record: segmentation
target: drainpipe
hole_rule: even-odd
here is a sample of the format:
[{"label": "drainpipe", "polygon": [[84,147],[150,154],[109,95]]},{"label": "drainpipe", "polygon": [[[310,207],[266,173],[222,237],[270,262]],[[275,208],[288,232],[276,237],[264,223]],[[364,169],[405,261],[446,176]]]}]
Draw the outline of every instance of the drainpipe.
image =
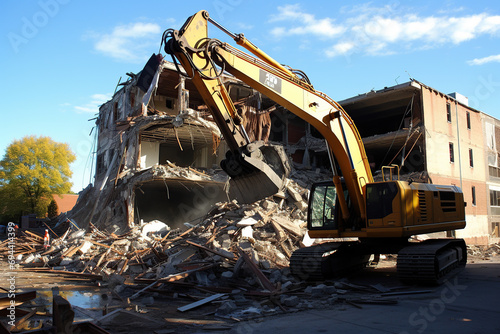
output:
[{"label": "drainpipe", "polygon": [[458,155],[459,167],[460,183],[460,187],[462,190],[462,174],[461,159],[460,140],[459,124],[458,119],[458,105],[457,101],[455,101],[456,113],[457,134],[458,146]]},{"label": "drainpipe", "polygon": [[[455,99],[456,119],[457,132],[458,150],[458,159],[459,167],[460,185],[460,189],[462,189],[462,171],[461,156],[460,139],[460,135],[458,117],[458,103]],[[456,237],[456,233],[455,230],[452,230],[451,233],[451,237],[455,238]]]}]

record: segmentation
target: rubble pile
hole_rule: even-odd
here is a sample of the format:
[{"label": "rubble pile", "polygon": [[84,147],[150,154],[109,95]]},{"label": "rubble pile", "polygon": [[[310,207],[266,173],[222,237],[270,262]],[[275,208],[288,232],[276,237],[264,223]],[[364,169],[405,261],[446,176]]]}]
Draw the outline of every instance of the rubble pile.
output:
[{"label": "rubble pile", "polygon": [[[235,202],[220,203],[204,216],[194,221],[185,223],[186,230],[171,230],[167,224],[159,221],[153,221],[136,226],[126,233],[121,235],[103,232],[92,225],[88,233],[72,225],[62,236],[55,238],[48,249],[43,248],[43,237],[33,232],[25,231],[15,240],[15,255],[18,263],[32,267],[49,267],[55,270],[63,270],[100,275],[105,279],[113,274],[137,276],[158,279],[181,272],[192,263],[201,263],[205,266],[218,267],[217,272],[224,277],[232,277],[229,272],[233,271],[241,251],[247,252],[254,262],[264,270],[287,267],[289,259],[294,250],[301,246],[306,232],[305,214],[307,193],[296,182],[290,181],[288,187],[289,199],[284,196],[266,199],[250,205],[239,205]],[[7,248],[3,247],[2,254],[7,256]]]},{"label": "rubble pile", "polygon": [[[285,312],[317,308],[353,306],[360,309],[365,303],[389,305],[397,303],[393,296],[406,293],[397,291],[402,287],[392,288],[380,285],[354,285],[346,278],[321,282],[305,282],[292,276],[288,267],[291,254],[298,248],[313,244],[306,234],[306,213],[309,182],[324,176],[318,171],[295,171],[284,192],[251,204],[240,205],[236,202],[220,202],[202,217],[185,223],[183,229],[173,229],[164,222],[156,220],[136,225],[127,232],[119,235],[101,230],[90,224],[88,231],[80,229],[70,221],[67,231],[52,240],[49,248],[44,248],[42,236],[26,230],[16,238],[15,255],[18,267],[39,273],[64,275],[84,280],[95,286],[99,286],[115,305],[113,313],[95,315],[96,324],[111,328],[113,315],[130,316],[131,312],[142,317],[144,313],[165,311],[165,305],[175,305],[174,312],[193,312],[189,316],[200,317],[193,310],[205,305],[213,311],[208,313],[231,322]],[[3,242],[0,246],[0,255],[7,256],[7,249]]]},{"label": "rubble pile", "polygon": [[491,257],[496,256],[500,254],[500,244],[491,244],[487,246],[471,245],[467,245],[467,251],[468,255],[478,257],[480,257],[484,259]]}]

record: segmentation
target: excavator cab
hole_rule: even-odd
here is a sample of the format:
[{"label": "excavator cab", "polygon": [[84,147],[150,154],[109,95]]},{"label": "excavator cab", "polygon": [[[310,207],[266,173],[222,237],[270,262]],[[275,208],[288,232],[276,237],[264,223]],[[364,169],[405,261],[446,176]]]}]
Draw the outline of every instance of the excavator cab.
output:
[{"label": "excavator cab", "polygon": [[[340,237],[339,233],[345,231],[346,229],[352,231],[359,228],[359,224],[354,224],[355,220],[351,217],[344,220],[341,210],[337,188],[332,181],[324,181],[313,184],[311,190],[309,200],[307,220],[309,231],[329,231],[334,234],[327,237]],[[345,188],[345,183],[342,178],[341,184],[343,189],[343,195],[348,211],[353,212],[352,203],[348,192]]]},{"label": "excavator cab", "polygon": [[309,201],[308,214],[308,230],[323,229],[334,230],[338,229],[338,222],[336,218],[338,215],[336,201],[337,203],[337,191],[335,185],[331,181],[316,183],[312,187]]}]

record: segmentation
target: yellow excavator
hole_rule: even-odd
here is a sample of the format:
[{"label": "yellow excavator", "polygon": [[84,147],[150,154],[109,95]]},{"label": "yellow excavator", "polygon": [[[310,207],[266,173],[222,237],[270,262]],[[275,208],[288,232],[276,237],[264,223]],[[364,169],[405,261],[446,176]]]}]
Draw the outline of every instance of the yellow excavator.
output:
[{"label": "yellow excavator", "polygon": [[[285,155],[278,147],[258,142],[250,142],[237,111],[221,79],[221,73],[228,72],[316,128],[326,140],[333,176],[333,181],[314,184],[310,193],[307,222],[309,237],[314,238],[347,238],[354,241],[328,242],[296,250],[289,261],[292,274],[305,280],[321,280],[365,265],[373,254],[397,254],[397,274],[402,281],[425,283],[442,283],[451,273],[464,266],[467,258],[466,245],[463,239],[429,239],[422,242],[409,241],[415,235],[465,228],[465,202],[460,188],[448,185],[438,185],[399,180],[391,166],[389,179],[381,182],[374,182],[362,140],[352,120],[339,104],[320,91],[315,90],[303,72],[281,65],[245,38],[243,34],[234,34],[212,19],[206,11],[200,11],[187,19],[180,30],[169,29],[165,31],[162,42],[178,68],[179,73],[190,78],[203,98],[230,149],[220,166],[231,176],[231,187],[241,202],[249,202],[272,195],[281,189],[290,169]],[[208,36],[208,23],[220,29],[251,54]]]}]

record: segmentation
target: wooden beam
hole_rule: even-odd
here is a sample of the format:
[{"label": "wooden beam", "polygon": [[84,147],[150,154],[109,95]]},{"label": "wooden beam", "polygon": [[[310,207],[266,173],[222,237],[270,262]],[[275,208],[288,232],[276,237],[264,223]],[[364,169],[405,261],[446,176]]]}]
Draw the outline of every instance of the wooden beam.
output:
[{"label": "wooden beam", "polygon": [[[16,293],[15,296],[15,301],[16,305],[19,305],[25,302],[36,298],[36,291],[34,290],[32,291]],[[8,307],[12,304],[10,304],[11,299],[7,296],[0,298],[0,309],[3,309]]]},{"label": "wooden beam", "polygon": [[242,249],[238,247],[238,250],[241,256],[244,260],[248,266],[255,274],[261,283],[263,287],[272,293],[276,292],[276,288],[273,285],[262,272],[252,260]]},{"label": "wooden beam", "polygon": [[90,239],[87,241],[91,241],[90,242],[96,245],[110,249],[115,252],[121,255],[125,255],[125,254],[121,252],[110,246],[94,241]]},{"label": "wooden beam", "polygon": [[[44,273],[55,274],[61,274],[71,276],[86,278],[92,279],[101,280],[103,279],[102,275],[101,275],[86,273],[75,272],[62,270],[48,270],[40,268],[30,268],[28,269],[23,269],[26,271],[31,271]],[[16,297],[17,299],[17,294]]]},{"label": "wooden beam", "polygon": [[36,310],[33,310],[27,314],[17,321],[15,322],[14,326],[11,326],[10,331],[18,331],[23,328],[23,324],[32,316],[36,313]]},{"label": "wooden beam", "polygon": [[184,306],[178,307],[177,310],[181,312],[184,312],[198,307],[211,302],[224,296],[226,295],[221,293],[220,294],[216,294],[211,296],[195,302]]},{"label": "wooden beam", "polygon": [[186,240],[187,243],[191,245],[199,248],[212,253],[228,259],[235,260],[236,260],[236,256],[233,254],[230,256],[221,252],[217,251],[218,250],[213,250],[202,245]]}]

